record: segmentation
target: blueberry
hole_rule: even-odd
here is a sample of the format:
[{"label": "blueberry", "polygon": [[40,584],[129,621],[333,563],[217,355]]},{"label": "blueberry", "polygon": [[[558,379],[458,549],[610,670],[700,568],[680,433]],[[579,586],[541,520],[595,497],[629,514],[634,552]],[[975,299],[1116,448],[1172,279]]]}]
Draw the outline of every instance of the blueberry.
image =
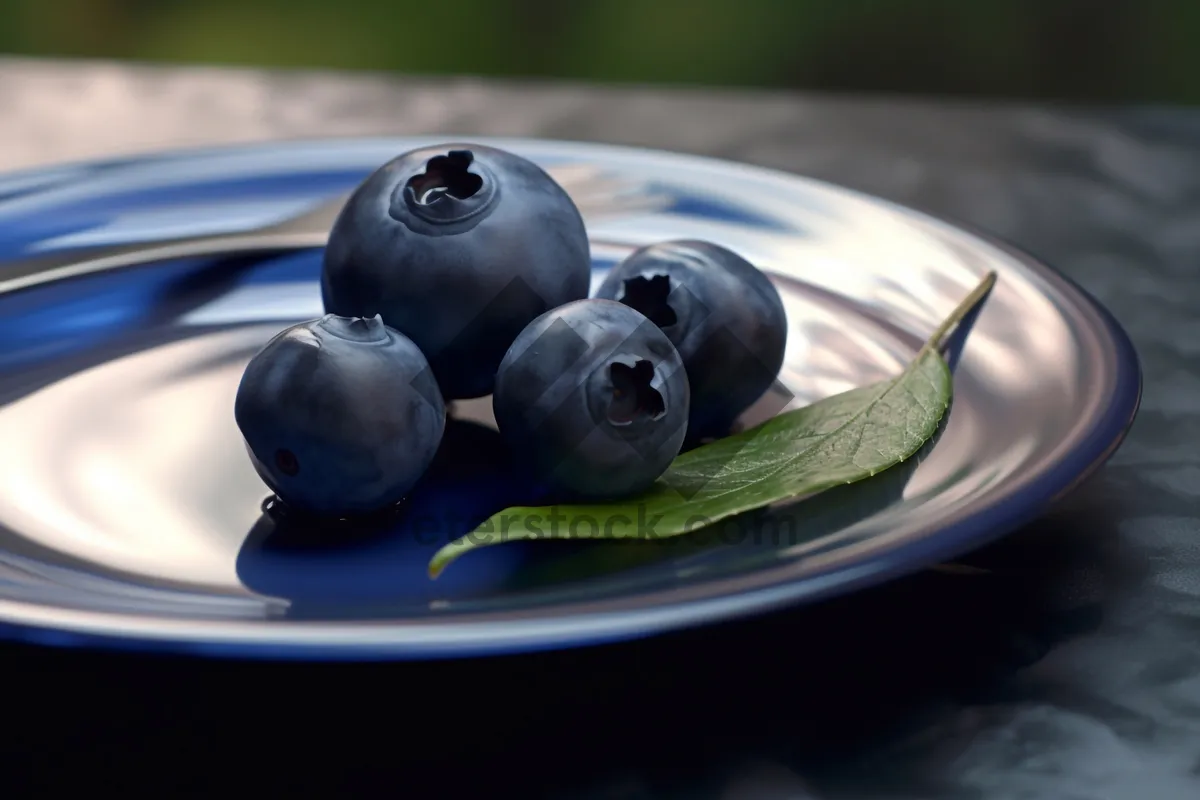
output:
[{"label": "blueberry", "polygon": [[381,318],[354,318],[326,315],[320,319],[292,326],[274,337],[247,365],[235,397],[235,418],[258,474],[288,507],[317,515],[341,517],[369,514],[400,502],[427,469],[438,447],[445,425],[445,407],[425,358],[413,342],[383,324]]},{"label": "blueberry", "polygon": [[589,244],[581,214],[566,192],[542,169],[522,157],[489,147],[461,144],[414,150],[385,164],[356,189],[333,226],[324,257],[322,289],[326,312],[366,318],[380,313],[385,323],[412,339],[427,356],[446,400],[480,397],[492,392],[496,369],[509,345],[529,322],[551,308],[587,296],[591,274]]},{"label": "blueberry", "polygon": [[726,248],[704,241],[682,240],[649,245],[633,252],[606,276],[595,296],[615,300],[641,312],[661,328],[677,348],[686,367],[691,389],[691,409],[688,430],[690,439],[727,434],[736,419],[771,387],[783,364],[787,334],[787,318],[780,296],[768,278],[744,258]]},{"label": "blueberry", "polygon": [[689,403],[688,380],[678,352],[665,335],[643,315],[622,304],[605,300],[580,300],[538,316],[516,339],[500,364],[493,401],[496,422],[516,457],[552,495],[581,499],[613,499],[643,491],[661,476],[680,450],[686,433]]}]

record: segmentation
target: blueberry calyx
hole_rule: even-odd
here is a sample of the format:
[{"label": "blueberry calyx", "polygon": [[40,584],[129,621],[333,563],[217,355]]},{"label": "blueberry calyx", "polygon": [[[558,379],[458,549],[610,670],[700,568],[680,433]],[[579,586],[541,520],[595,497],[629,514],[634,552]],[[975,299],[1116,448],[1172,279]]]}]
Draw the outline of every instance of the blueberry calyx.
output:
[{"label": "blueberry calyx", "polygon": [[644,418],[655,420],[661,419],[666,412],[666,403],[661,393],[653,386],[656,377],[653,363],[644,359],[631,359],[634,363],[630,364],[618,360],[610,363],[608,371],[612,388],[606,416],[610,423],[617,426],[625,426]]},{"label": "blueberry calyx", "polygon": [[475,162],[474,154],[469,150],[451,150],[443,154],[434,156],[425,163],[424,171],[409,178],[401,187],[403,201],[411,213],[430,223],[451,223],[461,221],[478,213],[488,207],[494,199],[496,183],[482,166]]},{"label": "blueberry calyx", "polygon": [[672,288],[669,276],[661,273],[648,276],[639,276],[624,280],[618,301],[639,312],[660,328],[670,327],[678,322],[678,316],[668,301]]},{"label": "blueberry calyx", "polygon": [[327,314],[321,318],[319,324],[328,334],[341,340],[362,343],[376,343],[388,341],[388,333],[380,315],[372,317],[349,317],[332,314]]}]

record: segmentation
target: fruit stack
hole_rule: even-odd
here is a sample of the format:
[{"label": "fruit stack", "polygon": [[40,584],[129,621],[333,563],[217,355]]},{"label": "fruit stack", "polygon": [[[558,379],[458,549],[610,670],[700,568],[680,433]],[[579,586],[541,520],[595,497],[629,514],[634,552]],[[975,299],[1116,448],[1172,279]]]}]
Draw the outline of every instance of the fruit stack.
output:
[{"label": "fruit stack", "polygon": [[543,169],[516,154],[485,146],[449,145],[407,152],[379,168],[355,190],[335,223],[325,251],[321,287],[326,316],[283,330],[249,362],[238,389],[234,413],[255,469],[284,506],[301,512],[342,518],[374,513],[397,505],[428,470],[442,437],[449,402],[492,395],[495,420],[520,468],[556,499],[597,501],[621,499],[648,489],[688,444],[726,434],[738,416],[768,390],[783,363],[787,316],[772,282],[737,253],[705,241],[668,241],[637,249],[615,267],[589,299],[592,267],[585,223],[571,198]]}]

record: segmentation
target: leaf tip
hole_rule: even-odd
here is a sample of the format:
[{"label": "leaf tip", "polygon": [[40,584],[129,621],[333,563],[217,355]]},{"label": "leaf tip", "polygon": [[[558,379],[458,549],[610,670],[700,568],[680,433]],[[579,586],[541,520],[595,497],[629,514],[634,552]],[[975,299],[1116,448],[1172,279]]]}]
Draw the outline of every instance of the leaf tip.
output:
[{"label": "leaf tip", "polygon": [[427,573],[430,580],[435,580],[442,574],[446,567],[456,559],[460,553],[461,548],[456,545],[460,544],[456,541],[442,546],[431,558],[427,567]]}]

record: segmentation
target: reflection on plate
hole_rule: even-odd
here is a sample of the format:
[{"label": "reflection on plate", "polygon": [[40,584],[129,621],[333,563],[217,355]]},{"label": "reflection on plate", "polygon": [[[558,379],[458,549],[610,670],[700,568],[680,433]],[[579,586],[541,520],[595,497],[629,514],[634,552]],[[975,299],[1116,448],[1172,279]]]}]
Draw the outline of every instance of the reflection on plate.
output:
[{"label": "reflection on plate", "polygon": [[[235,655],[339,659],[441,657],[590,644],[707,622],[843,592],[949,558],[1012,529],[1069,488],[1113,451],[1133,418],[1141,388],[1136,356],[1120,327],[1077,288],[1028,257],[914,212],[818,182],[733,164],[639,150],[536,141],[491,141],[541,162],[576,196],[589,223],[597,281],[620,256],[643,243],[672,238],[709,238],[739,251],[773,275],[791,321],[782,383],[795,406],[897,373],[940,321],[989,269],[1000,275],[956,368],[956,397],[948,423],[925,457],[873,480],[771,515],[734,538],[686,537],[663,543],[523,543],[471,552],[433,583],[424,570],[435,548],[519,495],[485,400],[460,403],[432,473],[402,511],[361,527],[317,530],[262,505],[268,493],[250,466],[231,414],[235,389],[246,360],[281,327],[320,314],[320,251],[313,246],[170,259],[67,277],[18,265],[32,256],[87,260],[104,246],[151,247],[177,236],[235,234],[284,221],[344,193],[390,156],[430,140],[335,140],[166,155],[22,177],[0,204],[0,365],[0,625],[11,635],[39,642],[147,647]],[[767,397],[749,416],[777,409],[781,399]]]}]

